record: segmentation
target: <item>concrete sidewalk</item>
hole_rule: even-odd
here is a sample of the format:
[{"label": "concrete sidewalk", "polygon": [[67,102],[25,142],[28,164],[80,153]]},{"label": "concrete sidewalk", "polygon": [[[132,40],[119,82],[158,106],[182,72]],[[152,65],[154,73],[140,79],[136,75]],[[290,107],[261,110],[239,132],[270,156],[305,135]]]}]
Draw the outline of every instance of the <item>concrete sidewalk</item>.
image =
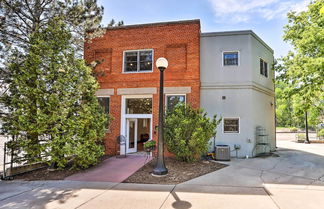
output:
[{"label": "concrete sidewalk", "polygon": [[59,208],[66,209],[73,208],[98,209],[102,208],[117,209],[128,209],[189,208],[241,208],[258,209],[262,208],[269,209],[277,208],[275,204],[268,195],[266,191],[262,188],[225,187],[225,186],[218,187],[212,186],[180,185],[174,185],[126,184],[95,182],[58,181],[38,182],[0,182],[1,191],[6,191],[5,194],[0,191],[0,208],[16,209],[25,208],[45,208],[50,209]]},{"label": "concrete sidewalk", "polygon": [[276,157],[245,159],[234,159],[228,163],[228,167],[222,169],[177,185],[152,185],[99,182],[64,181],[44,181],[26,182],[22,181],[0,182],[0,209],[7,208],[13,209],[20,208],[82,208],[97,209],[101,208],[118,209],[156,209],[160,208],[167,209],[173,208],[180,209],[190,208],[205,209],[211,208],[224,209],[318,209],[324,208],[324,144],[316,144],[306,145],[286,141],[278,143],[279,148],[278,153],[280,157]]}]

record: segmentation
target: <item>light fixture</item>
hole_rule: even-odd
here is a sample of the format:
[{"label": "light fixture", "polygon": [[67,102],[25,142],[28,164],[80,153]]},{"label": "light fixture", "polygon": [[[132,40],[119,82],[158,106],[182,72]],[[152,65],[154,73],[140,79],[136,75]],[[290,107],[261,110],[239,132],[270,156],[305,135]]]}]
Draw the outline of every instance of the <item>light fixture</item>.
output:
[{"label": "light fixture", "polygon": [[160,69],[160,68],[164,68],[164,69],[168,67],[168,62],[166,58],[162,57],[161,57],[157,59],[156,63],[156,67]]}]

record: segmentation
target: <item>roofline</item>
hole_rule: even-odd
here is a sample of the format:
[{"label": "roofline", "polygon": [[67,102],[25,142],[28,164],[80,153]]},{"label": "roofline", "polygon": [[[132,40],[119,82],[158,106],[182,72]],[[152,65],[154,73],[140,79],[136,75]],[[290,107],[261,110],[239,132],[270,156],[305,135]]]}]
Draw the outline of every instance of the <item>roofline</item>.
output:
[{"label": "roofline", "polygon": [[[171,21],[161,22],[148,23],[140,24],[126,25],[110,27],[103,27],[103,29],[111,30],[120,29],[136,28],[141,27],[161,26],[168,25],[185,24],[198,23],[200,26],[200,19],[192,19],[190,20]],[[91,32],[90,30],[89,32]]]},{"label": "roofline", "polygon": [[238,31],[231,31],[215,32],[211,32],[201,33],[200,37],[212,37],[219,36],[242,35],[251,35],[263,45],[269,50],[273,53],[274,53],[274,50],[269,46],[257,35],[251,30],[242,30]]}]

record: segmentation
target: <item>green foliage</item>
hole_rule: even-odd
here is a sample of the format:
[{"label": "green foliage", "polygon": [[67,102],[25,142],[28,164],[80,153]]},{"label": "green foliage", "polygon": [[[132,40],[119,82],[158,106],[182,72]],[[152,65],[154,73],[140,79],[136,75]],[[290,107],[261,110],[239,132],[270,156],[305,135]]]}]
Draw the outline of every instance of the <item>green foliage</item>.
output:
[{"label": "green foliage", "polygon": [[151,148],[156,146],[156,141],[152,140],[145,142],[144,145],[145,150],[146,149]]},{"label": "green foliage", "polygon": [[9,75],[5,81],[8,85],[8,91],[0,98],[0,102],[10,110],[2,119],[4,122],[2,131],[16,137],[15,141],[21,149],[22,153],[30,162],[39,161],[44,161],[59,168],[63,168],[72,160],[74,168],[85,168],[96,163],[99,157],[104,154],[102,139],[109,121],[109,116],[105,115],[97,100],[95,93],[98,87],[98,83],[92,75],[92,69],[86,66],[84,60],[76,58],[74,48],[71,43],[72,35],[62,18],[54,18],[47,26],[31,35],[27,55],[22,55],[19,51],[15,52],[8,67]]},{"label": "green foliage", "polygon": [[323,115],[323,111],[324,93],[323,92],[324,80],[324,15],[320,13],[320,9],[323,8],[324,2],[323,0],[316,0],[309,3],[308,10],[300,13],[292,12],[288,13],[288,23],[285,27],[284,36],[284,40],[291,43],[294,47],[294,51],[289,52],[287,56],[282,58],[276,67],[279,75],[277,79],[283,82],[287,85],[285,92],[290,99],[290,102],[294,100],[293,109],[296,113],[300,115],[310,111],[310,122],[315,121],[315,118],[318,119],[318,115]]},{"label": "green foliage", "polygon": [[306,138],[306,134],[304,133],[301,133],[297,134],[297,139],[300,140],[305,140]]},{"label": "green foliage", "polygon": [[290,132],[297,132],[298,130],[299,129],[295,127],[291,127],[290,130]]},{"label": "green foliage", "polygon": [[[276,90],[275,88],[276,96],[276,116],[277,126],[286,127],[296,127],[303,128],[305,125],[305,113],[302,107],[303,103],[302,99],[299,94],[290,95],[291,87],[290,85],[283,82],[277,79],[276,84]],[[320,108],[313,105],[308,108],[308,118],[309,126],[314,128],[320,121],[322,113]]]},{"label": "green foliage", "polygon": [[317,134],[318,137],[323,138],[324,136],[324,129],[322,129],[318,131]]},{"label": "green foliage", "polygon": [[212,137],[216,135],[216,128],[220,121],[216,119],[216,115],[211,119],[206,115],[208,114],[201,109],[194,109],[190,106],[183,104],[178,104],[172,112],[168,112],[166,116],[165,125],[165,139],[168,150],[176,156],[180,160],[188,162],[199,160],[202,154],[207,152],[210,144],[209,142]]},{"label": "green foliage", "polygon": [[124,21],[120,21],[116,22],[115,21],[113,18],[108,24],[107,26],[108,28],[111,27],[116,27],[123,26],[124,25]]}]

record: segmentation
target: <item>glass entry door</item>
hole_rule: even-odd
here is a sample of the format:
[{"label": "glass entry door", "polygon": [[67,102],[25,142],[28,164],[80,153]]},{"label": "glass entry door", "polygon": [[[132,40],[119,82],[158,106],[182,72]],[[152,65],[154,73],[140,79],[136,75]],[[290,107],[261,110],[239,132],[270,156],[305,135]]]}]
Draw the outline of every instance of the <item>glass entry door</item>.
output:
[{"label": "glass entry door", "polygon": [[137,119],[127,119],[126,128],[126,134],[127,144],[126,142],[127,149],[127,153],[137,152],[137,140],[138,142],[137,135]]}]

